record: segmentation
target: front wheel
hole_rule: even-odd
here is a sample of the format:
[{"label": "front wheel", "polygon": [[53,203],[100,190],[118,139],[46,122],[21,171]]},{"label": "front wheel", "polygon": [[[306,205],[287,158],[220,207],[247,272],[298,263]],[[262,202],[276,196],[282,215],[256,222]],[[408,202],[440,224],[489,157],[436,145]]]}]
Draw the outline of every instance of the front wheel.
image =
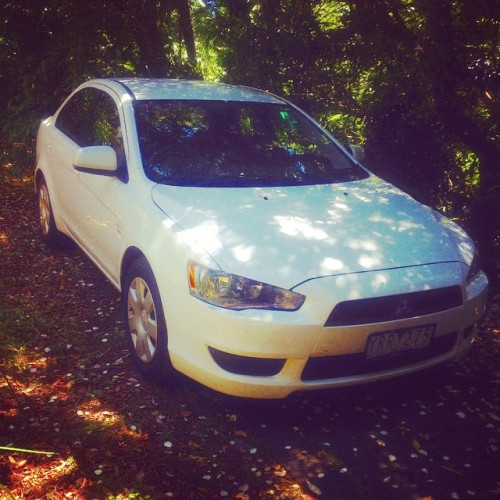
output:
[{"label": "front wheel", "polygon": [[168,350],[168,343],[166,323],[158,288],[151,268],[145,258],[141,257],[132,264],[126,275],[123,290],[123,297],[127,310],[127,327],[128,339],[133,359],[140,372],[148,378],[164,381],[172,370]]}]

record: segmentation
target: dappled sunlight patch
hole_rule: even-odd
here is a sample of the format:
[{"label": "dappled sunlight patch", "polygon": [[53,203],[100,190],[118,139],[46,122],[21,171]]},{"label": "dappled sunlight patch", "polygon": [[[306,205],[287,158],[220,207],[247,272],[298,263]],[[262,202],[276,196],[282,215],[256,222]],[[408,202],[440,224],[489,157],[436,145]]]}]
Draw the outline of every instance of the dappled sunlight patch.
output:
[{"label": "dappled sunlight patch", "polygon": [[148,434],[143,432],[134,425],[127,427],[126,425],[122,425],[117,432],[117,436],[122,440],[125,438],[132,439],[138,441],[146,441],[150,438]]},{"label": "dappled sunlight patch", "polygon": [[234,255],[236,259],[243,263],[251,261],[252,258],[255,252],[256,248],[255,246],[247,246],[239,245],[232,249]]},{"label": "dappled sunlight patch", "polygon": [[23,384],[19,383],[17,384],[24,389],[22,389],[22,395],[29,396],[41,400],[48,403],[53,403],[58,400],[65,401],[70,398],[73,382],[61,377],[50,383],[43,380],[41,381],[36,379]]},{"label": "dappled sunlight patch", "polygon": [[472,262],[474,255],[474,247],[469,243],[465,242],[461,242],[459,245],[459,250],[466,260],[467,263]]},{"label": "dappled sunlight patch", "polygon": [[121,440],[125,439],[142,440],[148,439],[148,435],[141,432],[135,424],[128,425],[124,416],[118,412],[103,408],[101,401],[97,398],[93,398],[84,404],[80,405],[77,411],[77,417],[85,423],[89,433],[95,431],[113,431],[113,438],[117,438]]},{"label": "dappled sunlight patch", "polygon": [[370,222],[375,223],[382,223],[392,227],[394,226],[394,219],[385,216],[380,213],[374,213],[371,215],[366,219]]},{"label": "dappled sunlight patch", "polygon": [[[9,417],[7,418],[12,418],[16,417],[20,415],[20,411],[18,407],[5,408],[5,409],[0,407],[0,416]],[[0,378],[0,390],[4,387],[8,386],[7,385],[7,384],[2,382]]]},{"label": "dappled sunlight patch", "polygon": [[375,251],[378,249],[377,244],[373,240],[367,239],[350,239],[346,246],[350,248],[350,249],[357,250],[371,251]]},{"label": "dappled sunlight patch", "polygon": [[[334,207],[341,210],[350,211],[351,209],[345,203],[341,203],[338,202],[334,203]],[[331,211],[329,213],[333,215]]]},{"label": "dappled sunlight patch", "polygon": [[220,228],[216,222],[209,220],[193,228],[184,230],[178,234],[179,241],[191,247],[196,250],[196,245],[201,245],[208,253],[214,253],[222,248],[222,243],[220,239]]},{"label": "dappled sunlight patch", "polygon": [[371,282],[371,286],[372,290],[377,291],[378,291],[385,288],[388,284],[389,280],[387,274],[381,272],[374,275]]},{"label": "dappled sunlight patch", "polygon": [[330,273],[341,270],[344,266],[343,262],[337,259],[331,258],[332,257],[327,257],[322,261],[321,266],[322,271],[326,273]]},{"label": "dappled sunlight patch", "polygon": [[116,412],[102,408],[102,402],[97,398],[93,398],[88,401],[80,405],[77,411],[77,416],[82,419],[91,422],[99,423],[108,425],[112,425],[123,421],[123,418],[119,416]]},{"label": "dappled sunlight patch", "polygon": [[281,232],[287,235],[295,237],[301,237],[310,240],[323,240],[328,238],[328,234],[322,229],[314,226],[313,222],[300,217],[286,216],[275,216],[274,218]]},{"label": "dappled sunlight patch", "polygon": [[100,411],[91,411],[78,409],[77,413],[78,417],[84,420],[95,423],[99,423],[105,427],[118,425],[123,424],[123,417],[119,416],[115,412],[111,412],[106,410]]},{"label": "dappled sunlight patch", "polygon": [[411,231],[409,230],[416,229],[422,229],[424,228],[423,224],[418,224],[413,222],[409,220],[404,220],[399,222],[398,228],[398,232]]},{"label": "dappled sunlight patch", "polygon": [[358,260],[358,262],[360,266],[366,269],[372,269],[382,264],[382,261],[381,256],[367,255],[361,255]]},{"label": "dappled sunlight patch", "polygon": [[52,489],[51,486],[56,484],[74,472],[78,469],[78,465],[75,459],[71,456],[65,459],[61,458],[57,458],[39,457],[35,458],[16,455],[9,456],[9,461],[12,465],[11,476],[14,483],[18,486],[9,492],[16,498],[25,498],[29,496],[31,498],[44,497]]},{"label": "dappled sunlight patch", "polygon": [[10,359],[9,365],[16,370],[11,370],[9,374],[4,374],[3,378],[3,382],[0,387],[10,391],[10,394],[17,400],[27,402],[26,398],[33,398],[43,400],[46,402],[53,402],[58,399],[65,400],[69,398],[73,383],[64,376],[59,377],[49,383],[45,379],[45,375],[40,375],[48,369],[53,364],[49,358],[43,355],[23,348],[17,349],[13,347],[8,347],[2,355],[4,359]]},{"label": "dappled sunlight patch", "polygon": [[20,373],[30,368],[31,364],[36,363],[36,358],[34,353],[22,347],[21,348],[17,348],[13,346],[5,346],[3,349],[2,356],[3,360],[9,359],[9,365],[14,368],[17,373]]},{"label": "dappled sunlight patch", "polygon": [[11,185],[18,187],[23,186],[27,184],[33,184],[33,176],[29,175],[21,175],[21,174],[12,163],[8,163],[0,165],[0,174],[3,170],[2,181],[7,182]]}]

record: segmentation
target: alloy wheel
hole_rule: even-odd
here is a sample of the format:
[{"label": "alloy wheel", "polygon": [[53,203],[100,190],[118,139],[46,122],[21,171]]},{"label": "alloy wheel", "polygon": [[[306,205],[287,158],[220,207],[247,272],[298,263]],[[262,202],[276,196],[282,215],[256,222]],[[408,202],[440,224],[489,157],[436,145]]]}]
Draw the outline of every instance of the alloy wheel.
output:
[{"label": "alloy wheel", "polygon": [[43,184],[40,186],[38,199],[39,203],[39,212],[40,224],[43,235],[46,236],[49,234],[51,220],[51,216],[50,201],[48,191],[46,186],[47,185]]},{"label": "alloy wheel", "polygon": [[150,289],[146,281],[140,277],[136,277],[132,281],[129,288],[127,301],[129,330],[133,346],[138,357],[143,363],[151,363],[156,351],[158,340],[158,330],[156,310],[152,294]]}]

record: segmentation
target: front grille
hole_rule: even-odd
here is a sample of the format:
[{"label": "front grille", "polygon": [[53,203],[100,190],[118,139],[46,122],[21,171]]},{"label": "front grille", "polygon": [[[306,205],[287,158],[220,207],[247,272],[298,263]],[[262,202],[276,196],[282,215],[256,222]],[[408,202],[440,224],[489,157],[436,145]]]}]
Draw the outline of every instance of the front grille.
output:
[{"label": "front grille", "polygon": [[428,347],[421,349],[400,352],[384,357],[370,359],[366,359],[365,353],[361,353],[310,358],[307,363],[304,369],[301,377],[303,381],[309,381],[352,376],[374,373],[398,368],[419,363],[424,361],[444,354],[450,351],[456,343],[457,336],[457,332],[453,332],[433,339]]},{"label": "front grille", "polygon": [[336,305],[325,323],[325,327],[369,324],[378,323],[432,314],[462,306],[462,292],[460,286],[452,286],[443,288],[382,297],[345,301]]}]

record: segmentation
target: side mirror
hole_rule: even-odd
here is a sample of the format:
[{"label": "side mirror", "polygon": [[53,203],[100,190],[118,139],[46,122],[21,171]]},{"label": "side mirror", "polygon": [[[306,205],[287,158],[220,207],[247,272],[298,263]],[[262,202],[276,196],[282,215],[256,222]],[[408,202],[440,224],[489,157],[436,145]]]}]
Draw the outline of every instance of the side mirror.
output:
[{"label": "side mirror", "polygon": [[362,162],[365,157],[365,152],[363,147],[359,145],[354,145],[350,144],[349,147],[350,150],[352,155],[357,162]]},{"label": "side mirror", "polygon": [[117,172],[117,158],[116,153],[112,147],[108,146],[88,146],[90,147],[79,148],[76,153],[73,162],[73,168],[78,171],[97,175],[112,176],[116,176]]}]

